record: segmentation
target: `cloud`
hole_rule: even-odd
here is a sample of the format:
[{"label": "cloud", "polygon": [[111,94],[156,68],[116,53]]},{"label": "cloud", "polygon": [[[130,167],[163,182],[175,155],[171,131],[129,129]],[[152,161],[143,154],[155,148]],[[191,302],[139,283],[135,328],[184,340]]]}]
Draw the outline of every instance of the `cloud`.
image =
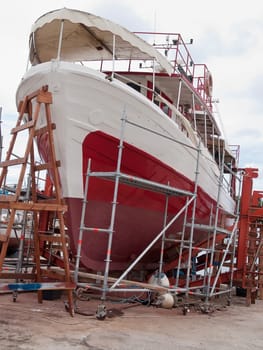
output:
[{"label": "cloud", "polygon": [[102,17],[110,19],[126,28],[129,28],[130,31],[138,31],[143,29],[141,28],[149,27],[145,29],[150,31],[149,19],[148,21],[149,16],[143,18],[139,16],[137,11],[135,7],[131,7],[130,2],[121,2],[118,0],[113,0],[115,1],[104,2],[101,5],[100,2],[97,6],[97,14]]}]

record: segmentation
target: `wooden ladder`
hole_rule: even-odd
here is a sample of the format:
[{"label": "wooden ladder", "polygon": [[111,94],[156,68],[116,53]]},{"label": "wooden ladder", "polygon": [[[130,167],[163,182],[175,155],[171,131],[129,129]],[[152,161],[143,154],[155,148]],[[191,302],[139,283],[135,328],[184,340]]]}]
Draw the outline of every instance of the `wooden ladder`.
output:
[{"label": "wooden ladder", "polygon": [[[12,194],[0,195],[0,209],[7,209],[10,214],[5,233],[0,234],[1,249],[0,254],[0,269],[1,277],[4,278],[3,267],[6,256],[9,242],[17,211],[32,212],[33,221],[34,261],[34,280],[38,286],[38,301],[42,303],[42,290],[49,289],[61,289],[67,291],[68,299],[68,309],[71,315],[74,316],[73,299],[73,290],[75,287],[71,279],[68,254],[64,220],[63,214],[67,209],[62,196],[58,168],[60,164],[56,159],[54,144],[53,131],[56,127],[52,122],[51,117],[50,104],[52,104],[52,94],[48,91],[48,87],[45,86],[40,89],[25,97],[19,106],[18,110],[19,114],[16,126],[11,131],[11,139],[5,160],[0,163],[1,170],[0,181],[0,188],[5,188],[7,180],[8,172],[11,167],[19,165],[20,169],[15,190]],[[59,276],[60,283],[43,283],[47,277],[53,279],[57,277],[50,270],[41,268],[41,255],[44,242],[46,247],[49,247],[51,243],[59,244],[64,264],[65,274],[62,282]],[[36,173],[43,170],[50,171],[52,177],[53,187],[52,198],[44,198],[38,195],[37,180]],[[48,141],[48,162],[40,164],[36,162],[34,147],[34,138],[44,133]],[[59,232],[56,236],[44,233],[41,226],[40,217],[47,217],[52,213],[56,215],[59,226]],[[29,133],[25,145],[25,150],[22,157],[14,157],[13,151],[16,144],[19,133],[24,131]],[[23,200],[22,191],[23,182],[28,168],[31,179],[30,192],[30,199]],[[35,128],[41,114],[41,128]],[[43,117],[45,120],[43,124]],[[19,290],[20,286],[16,288]]]},{"label": "wooden ladder", "polygon": [[246,288],[247,295],[246,296],[246,301],[247,305],[254,304],[257,296],[258,291],[260,294],[260,299],[262,299],[263,283],[263,225],[261,220],[252,222],[250,225],[248,234],[247,251],[247,262],[244,267],[243,278],[243,287]]}]

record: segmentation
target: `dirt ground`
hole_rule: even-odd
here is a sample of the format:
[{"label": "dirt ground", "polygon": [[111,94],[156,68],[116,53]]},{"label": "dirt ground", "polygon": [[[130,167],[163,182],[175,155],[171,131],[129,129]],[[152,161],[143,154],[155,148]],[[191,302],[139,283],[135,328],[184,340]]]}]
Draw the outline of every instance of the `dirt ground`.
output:
[{"label": "dirt ground", "polygon": [[108,302],[106,306],[109,315],[102,321],[97,319],[95,313],[100,302],[99,300],[83,301],[77,303],[78,310],[86,315],[76,314],[72,318],[64,307],[64,298],[53,300],[44,300],[42,304],[38,304],[36,293],[24,293],[18,295],[17,301],[13,302],[11,295],[0,295],[0,349],[31,350],[35,349],[42,350],[66,350],[70,349],[81,350],[87,349],[94,350],[106,349],[111,350],[155,350],[159,349],[174,350],[220,350],[231,349],[246,350],[263,350],[263,301],[257,300],[255,304],[249,307],[245,306],[245,298],[239,297],[234,297],[231,306],[215,307],[215,311],[211,313],[203,313],[193,308],[184,316],[181,308],[165,309],[149,306]]}]

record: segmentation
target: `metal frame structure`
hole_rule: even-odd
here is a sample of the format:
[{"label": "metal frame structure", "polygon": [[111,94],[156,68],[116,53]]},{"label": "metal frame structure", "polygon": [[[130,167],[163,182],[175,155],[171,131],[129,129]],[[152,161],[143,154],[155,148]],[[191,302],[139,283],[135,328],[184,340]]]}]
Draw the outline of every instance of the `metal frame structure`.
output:
[{"label": "metal frame structure", "polygon": [[[119,291],[134,292],[134,288],[121,289],[117,287],[134,267],[151,248],[159,239],[164,239],[166,231],[196,198],[196,194],[191,192],[154,182],[141,178],[135,177],[127,174],[121,173],[120,169],[124,139],[124,134],[125,124],[130,124],[136,127],[135,123],[131,123],[127,120],[125,110],[121,119],[121,135],[120,139],[117,163],[117,167],[115,172],[91,172],[91,163],[89,159],[84,194],[79,237],[78,242],[74,277],[76,285],[85,287],[85,284],[78,283],[78,277],[81,254],[82,238],[85,231],[94,231],[94,228],[84,226],[84,219],[86,208],[86,200],[88,193],[89,177],[97,177],[110,179],[115,182],[114,192],[113,196],[110,226],[108,230],[96,228],[96,232],[103,232],[107,231],[109,235],[107,252],[102,292],[102,300],[106,300],[106,294],[110,292]],[[164,226],[162,231],[158,233],[154,239],[150,243],[133,262],[109,288],[109,270],[111,258],[111,249],[117,201],[119,183],[124,183],[128,185],[137,187],[160,193],[166,196],[166,203],[168,200],[168,196],[183,196],[187,197],[187,201],[184,207],[166,224],[167,210],[167,204],[166,206],[164,216]],[[144,291],[151,290],[150,285],[149,288],[135,289],[138,291]],[[162,266],[162,255],[160,258],[160,266]]]},{"label": "metal frame structure", "polygon": [[[117,163],[117,167],[115,172],[91,172],[91,161],[89,158],[86,178],[79,235],[74,276],[74,280],[77,286],[81,288],[86,288],[86,283],[79,282],[79,277],[81,273],[79,270],[81,255],[82,239],[86,231],[94,231],[94,228],[85,226],[84,220],[88,195],[89,179],[92,177],[98,177],[111,180],[115,182],[110,223],[109,229],[102,229],[96,228],[96,232],[108,232],[108,245],[102,289],[89,283],[88,288],[98,290],[102,293],[101,298],[105,302],[107,293],[116,292],[154,291],[162,287],[143,283],[143,288],[141,282],[129,281],[134,286],[131,288],[121,288],[122,284],[127,284],[127,280],[123,280],[133,268],[152,247],[159,240],[161,240],[161,245],[159,267],[158,282],[163,271],[167,271],[167,267],[163,260],[163,254],[165,241],[172,241],[164,236],[170,225],[176,221],[180,215],[185,215],[184,223],[183,234],[180,240],[174,240],[175,243],[180,243],[179,261],[176,261],[177,275],[175,282],[171,287],[162,289],[162,292],[185,293],[186,297],[193,295],[205,297],[207,303],[211,298],[217,294],[226,293],[231,294],[232,286],[234,254],[238,216],[235,217],[235,223],[230,231],[218,227],[219,203],[220,192],[222,187],[224,166],[221,166],[221,173],[218,188],[218,195],[215,222],[208,226],[201,228],[208,231],[207,247],[202,246],[198,247],[193,246],[195,228],[200,229],[200,225],[195,225],[195,210],[197,194],[199,167],[200,145],[196,150],[197,154],[196,161],[195,181],[194,192],[183,191],[183,190],[166,185],[156,183],[140,178],[121,173],[120,169],[124,139],[124,130],[127,124],[136,127],[140,127],[127,119],[126,115],[124,110],[121,120],[121,131]],[[162,193],[166,196],[166,203],[164,211],[164,223],[162,231],[157,234],[153,240],[141,253],[126,270],[122,272],[119,278],[113,279],[109,276],[112,238],[114,233],[114,225],[117,202],[118,190],[119,183],[124,183],[128,185],[146,189]],[[201,285],[192,282],[192,276],[191,265],[193,253],[197,248],[201,251],[206,251],[207,259],[210,253],[210,261],[206,268],[207,276],[201,281]],[[169,196],[178,195],[187,197],[186,203],[176,215],[167,224],[167,212]],[[231,256],[231,268],[227,278],[230,287],[222,292],[215,288],[222,273],[222,268],[226,258],[230,254]],[[218,240],[227,237],[228,242],[222,251],[223,257],[219,268],[215,275],[212,268]],[[182,255],[187,256],[187,272],[185,284],[182,286],[179,280],[179,273]],[[186,222],[188,206],[193,203],[193,212],[190,224]],[[185,242],[184,235],[186,226],[190,227],[190,238]],[[97,279],[97,275],[88,274],[90,278]],[[168,266],[173,267],[173,263],[169,263]],[[148,133],[152,130],[146,130]]]},{"label": "metal frame structure", "polygon": [[[238,230],[239,218],[240,192],[237,196],[236,214],[231,217],[232,221],[231,227],[223,228],[218,226],[219,205],[220,193],[222,189],[223,177],[223,163],[221,168],[221,172],[218,189],[216,214],[214,220],[212,213],[213,211],[211,207],[210,225],[203,225],[195,224],[194,220],[190,223],[185,222],[184,226],[187,226],[192,230],[196,229],[207,232],[207,240],[198,246],[194,246],[195,236],[191,235],[191,241],[185,241],[184,238],[185,227],[184,228],[180,248],[179,259],[172,263],[167,264],[164,271],[169,271],[172,267],[176,267],[177,273],[175,281],[175,287],[180,286],[179,272],[181,268],[182,257],[188,257],[187,274],[186,284],[187,290],[187,294],[199,296],[205,299],[205,303],[209,308],[209,302],[214,296],[222,294],[227,294],[229,304],[232,294],[233,280],[235,273],[236,253],[237,245],[236,243]],[[190,281],[189,276],[191,268],[191,261],[196,255],[196,251],[200,253],[205,252],[205,265],[203,269],[203,279],[195,280]],[[228,287],[221,290],[217,286],[219,281],[228,284]],[[239,191],[241,191],[241,180],[237,174],[232,174],[236,176],[236,180],[239,184]],[[216,262],[216,257],[220,259]]]}]

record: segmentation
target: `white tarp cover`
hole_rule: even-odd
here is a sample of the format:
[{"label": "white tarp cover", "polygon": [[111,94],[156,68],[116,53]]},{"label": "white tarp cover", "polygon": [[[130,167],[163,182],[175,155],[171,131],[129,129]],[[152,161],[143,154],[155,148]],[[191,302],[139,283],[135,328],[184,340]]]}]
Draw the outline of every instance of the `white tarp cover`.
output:
[{"label": "white tarp cover", "polygon": [[61,25],[61,21],[64,20],[63,38],[60,59],[68,61],[90,61],[103,59],[106,60],[111,60],[113,56],[113,33],[115,36],[115,59],[133,59],[144,60],[155,59],[164,70],[169,74],[173,73],[173,68],[170,62],[159,52],[153,47],[141,38],[122,27],[110,21],[92,14],[72,9],[63,8],[48,13],[39,18],[32,27],[30,36],[31,44],[30,59],[32,64],[36,64],[48,61],[57,57],[59,42],[59,36]]}]

